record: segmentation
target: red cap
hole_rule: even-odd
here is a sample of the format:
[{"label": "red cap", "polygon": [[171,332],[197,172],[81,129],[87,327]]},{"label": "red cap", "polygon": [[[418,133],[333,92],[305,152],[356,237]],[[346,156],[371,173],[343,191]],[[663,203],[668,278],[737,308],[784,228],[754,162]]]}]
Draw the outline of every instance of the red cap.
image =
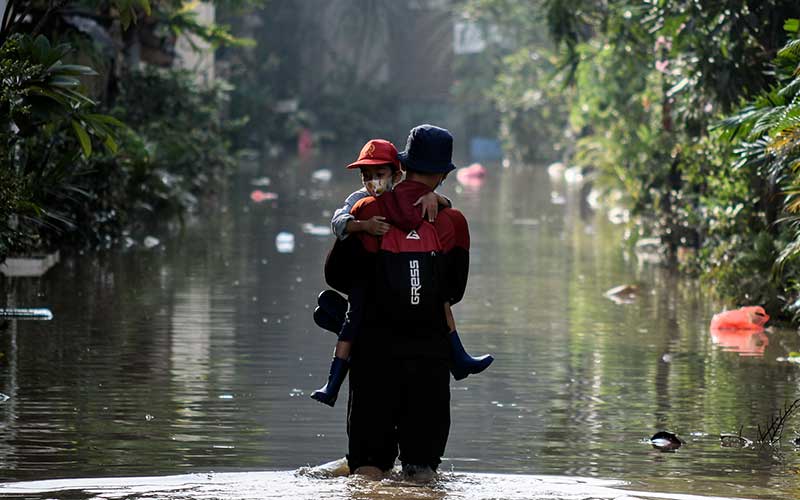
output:
[{"label": "red cap", "polygon": [[357,160],[346,167],[349,169],[358,168],[363,166],[372,165],[377,165],[390,164],[393,171],[400,168],[400,164],[397,155],[398,153],[396,147],[389,141],[381,139],[374,139],[367,142],[362,149]]}]

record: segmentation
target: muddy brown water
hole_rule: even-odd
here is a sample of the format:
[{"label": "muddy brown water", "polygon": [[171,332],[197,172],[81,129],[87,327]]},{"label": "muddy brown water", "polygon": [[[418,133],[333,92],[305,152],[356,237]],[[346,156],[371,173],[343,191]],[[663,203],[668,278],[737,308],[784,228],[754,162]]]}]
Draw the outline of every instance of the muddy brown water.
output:
[{"label": "muddy brown water", "polygon": [[[466,297],[454,309],[462,338],[472,354],[493,353],[496,360],[487,372],[452,384],[452,427],[440,481],[432,485],[409,485],[395,479],[374,485],[346,478],[321,478],[296,471],[342,457],[346,448],[344,396],[333,410],[307,397],[324,382],[335,337],[316,328],[311,317],[317,292],[323,288],[322,263],[333,237],[314,234],[356,184],[356,175],[320,161],[275,164],[245,164],[231,187],[206,214],[154,234],[160,244],[146,249],[139,234],[133,246],[99,254],[68,255],[42,278],[5,279],[6,305],[51,308],[53,321],[14,321],[0,335],[0,391],[9,398],[0,405],[0,495],[46,498],[255,498],[266,491],[269,498],[614,498],[626,495],[637,498],[693,498],[697,496],[784,499],[800,498],[800,451],[792,445],[800,419],[789,421],[779,446],[736,448],[720,447],[719,434],[740,432],[752,439],[786,403],[798,398],[798,366],[776,360],[800,349],[796,331],[776,329],[761,337],[711,337],[707,324],[719,307],[695,281],[678,278],[658,266],[638,260],[625,241],[625,228],[579,202],[578,191],[548,177],[543,169],[491,166],[483,186],[466,188],[450,178],[443,190],[468,217],[472,236],[471,271]],[[676,452],[664,453],[642,441],[661,429],[676,432],[687,443]],[[630,282],[640,287],[631,304],[617,304],[603,295],[606,290]],[[280,231],[294,234],[294,251],[279,253],[275,238]],[[278,193],[278,199],[255,203],[248,196],[254,188]],[[323,166],[334,170],[331,182],[311,181],[312,171]],[[250,180],[270,176],[271,186],[252,186]]]}]

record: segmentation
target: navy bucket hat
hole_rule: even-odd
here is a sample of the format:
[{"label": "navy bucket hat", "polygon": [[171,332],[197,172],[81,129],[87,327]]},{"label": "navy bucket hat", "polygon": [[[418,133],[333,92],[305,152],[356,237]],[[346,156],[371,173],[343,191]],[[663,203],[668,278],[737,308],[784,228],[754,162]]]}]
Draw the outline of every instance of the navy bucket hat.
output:
[{"label": "navy bucket hat", "polygon": [[424,124],[413,128],[410,132],[407,141],[405,150],[397,154],[398,158],[406,169],[426,173],[448,173],[456,168],[452,162],[453,137],[448,130],[429,124]]}]

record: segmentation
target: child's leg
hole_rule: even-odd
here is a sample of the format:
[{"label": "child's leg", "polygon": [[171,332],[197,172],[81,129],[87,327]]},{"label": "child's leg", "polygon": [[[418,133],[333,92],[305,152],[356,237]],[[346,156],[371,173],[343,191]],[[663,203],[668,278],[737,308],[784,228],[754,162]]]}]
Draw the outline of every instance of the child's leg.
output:
[{"label": "child's leg", "polygon": [[356,333],[360,327],[363,314],[364,287],[355,287],[348,296],[349,304],[339,336],[331,366],[328,381],[322,388],[313,392],[311,398],[333,407],[336,401],[341,386],[348,372],[351,346]]},{"label": "child's leg", "polygon": [[476,358],[469,355],[465,350],[458,335],[452,311],[449,303],[444,303],[446,320],[450,331],[448,336],[450,345],[451,373],[457,381],[465,378],[470,374],[476,374],[481,372],[487,368],[493,361],[493,356],[487,354]]},{"label": "child's leg", "polygon": [[350,341],[339,340],[336,345],[327,383],[321,388],[312,393],[311,398],[321,402],[332,407],[334,406],[340,389],[349,369],[349,360],[351,345]]}]

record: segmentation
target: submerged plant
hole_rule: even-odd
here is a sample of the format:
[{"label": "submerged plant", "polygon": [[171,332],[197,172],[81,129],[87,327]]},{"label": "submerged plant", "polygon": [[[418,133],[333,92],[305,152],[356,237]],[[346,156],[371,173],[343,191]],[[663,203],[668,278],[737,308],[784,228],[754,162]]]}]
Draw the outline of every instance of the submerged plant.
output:
[{"label": "submerged plant", "polygon": [[769,419],[768,423],[763,429],[760,424],[757,427],[757,436],[754,441],[743,436],[741,426],[737,434],[732,434],[728,433],[720,434],[720,441],[722,446],[727,447],[749,447],[755,444],[761,447],[772,447],[778,445],[782,438],[784,429],[791,418],[800,411],[800,399],[796,399],[790,404],[786,405]]},{"label": "submerged plant", "polygon": [[780,442],[785,425],[792,416],[800,410],[800,399],[797,399],[790,404],[786,406],[770,419],[769,425],[762,430],[760,424],[758,427],[758,442],[764,445],[774,445]]}]

